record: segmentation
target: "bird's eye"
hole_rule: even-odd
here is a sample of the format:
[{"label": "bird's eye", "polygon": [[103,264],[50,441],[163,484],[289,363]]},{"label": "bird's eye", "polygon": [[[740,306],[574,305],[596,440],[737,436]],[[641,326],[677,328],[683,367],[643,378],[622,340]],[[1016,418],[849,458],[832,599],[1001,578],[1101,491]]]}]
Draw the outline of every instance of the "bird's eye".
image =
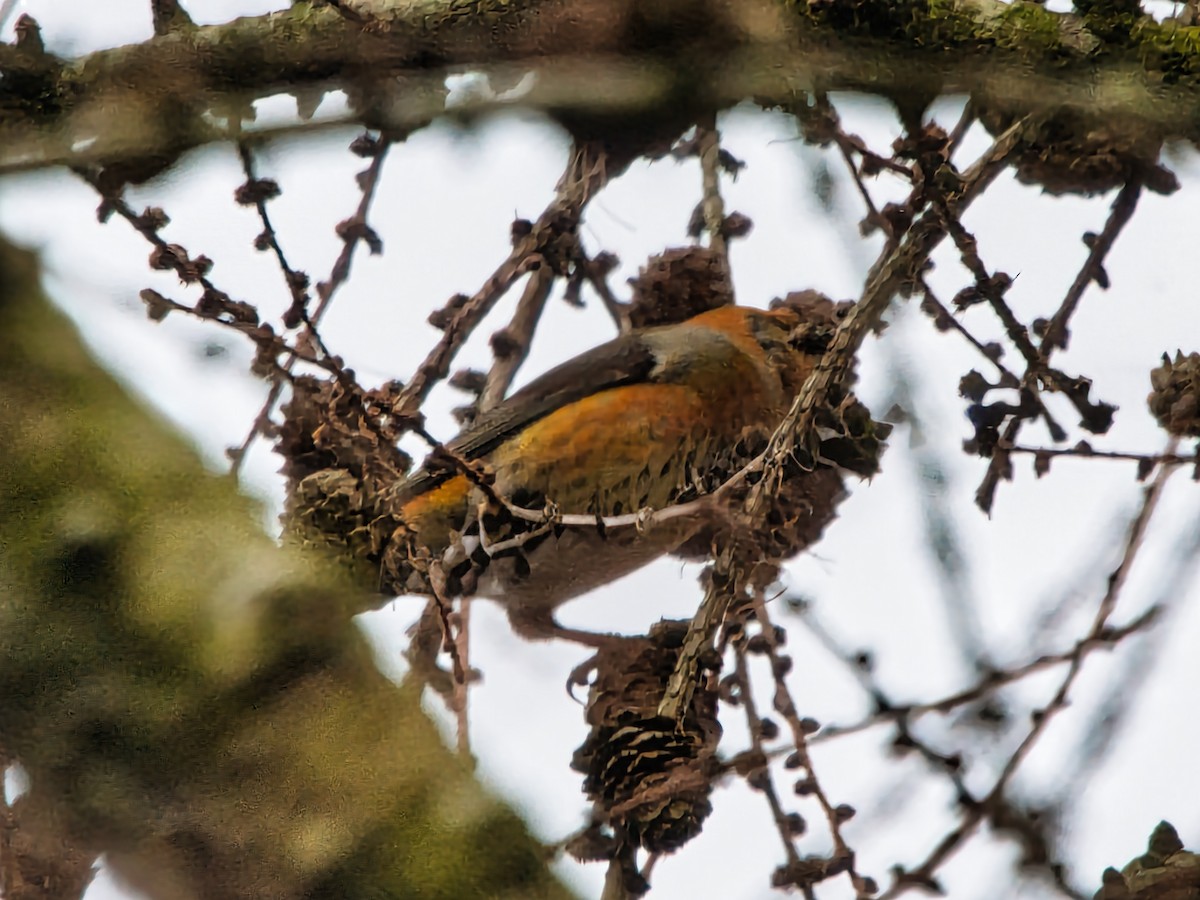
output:
[{"label": "bird's eye", "polygon": [[750,328],[751,334],[759,345],[768,356],[780,352],[785,352],[788,348],[789,331],[780,321],[774,318],[762,317],[755,317]]}]

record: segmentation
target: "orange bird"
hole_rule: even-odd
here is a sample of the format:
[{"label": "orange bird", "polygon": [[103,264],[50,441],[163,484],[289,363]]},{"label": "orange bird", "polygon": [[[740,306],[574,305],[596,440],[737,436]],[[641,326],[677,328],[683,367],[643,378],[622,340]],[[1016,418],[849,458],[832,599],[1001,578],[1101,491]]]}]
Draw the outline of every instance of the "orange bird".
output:
[{"label": "orange bird", "polygon": [[[397,487],[397,500],[413,562],[408,590],[429,594],[428,563],[439,562],[448,593],[488,597],[505,605],[515,630],[527,636],[561,636],[593,644],[593,636],[560,627],[552,616],[557,605],[630,572],[679,547],[703,525],[695,516],[672,519],[645,529],[562,526],[538,529],[488,502],[487,493],[462,472],[461,462],[482,463],[496,495],[520,507],[541,511],[550,502],[560,512],[606,517],[665,507],[698,494],[748,461],[736,452],[748,436],[769,434],[778,424],[817,358],[790,339],[802,318],[795,310],[724,306],[679,323],[633,330],[551,369],[495,407],[445,445],[460,466],[420,469]],[[505,540],[534,529],[528,540]]]}]

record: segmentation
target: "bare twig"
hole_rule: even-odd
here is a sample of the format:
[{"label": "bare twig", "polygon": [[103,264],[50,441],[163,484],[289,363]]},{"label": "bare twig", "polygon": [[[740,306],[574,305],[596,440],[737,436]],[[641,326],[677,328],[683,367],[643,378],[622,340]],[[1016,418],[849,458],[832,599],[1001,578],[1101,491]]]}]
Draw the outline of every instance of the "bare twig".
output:
[{"label": "bare twig", "polygon": [[589,200],[606,184],[609,178],[604,151],[593,145],[582,145],[573,150],[554,199],[525,234],[516,239],[512,251],[478,291],[473,296],[457,295],[433,319],[443,331],[443,336],[421,364],[405,388],[397,405],[398,411],[403,418],[413,418],[434,385],[448,374],[450,364],[466,339],[500,299],[522,275],[548,262],[544,254],[555,239],[575,229]]},{"label": "bare twig", "polygon": [[863,180],[863,175],[889,171],[912,183],[914,173],[909,166],[893,158],[886,157],[871,150],[860,136],[848,132],[842,127],[839,114],[824,92],[816,92],[812,105],[803,104],[793,107],[793,111],[800,121],[803,129],[810,140],[823,144],[831,142],[836,145],[857,190],[867,209],[867,216],[859,225],[860,232],[865,235],[878,228],[893,242],[899,237],[891,221],[879,211]]},{"label": "bare twig", "polygon": [[866,222],[870,225],[882,229],[889,237],[893,237],[891,225],[886,218],[881,215],[863,181],[859,168],[852,155],[852,147],[844,131],[839,127],[836,132],[837,137],[835,142],[861,198],[868,209]]},{"label": "bare twig", "polygon": [[1034,345],[1025,326],[1018,320],[1004,298],[1005,291],[1012,280],[1006,274],[990,274],[979,255],[975,238],[963,226],[948,198],[938,193],[937,203],[947,221],[947,226],[964,264],[975,278],[975,290],[992,308],[1009,338],[1026,361],[1026,371],[1019,384],[1025,397],[1032,399],[1055,441],[1066,440],[1067,433],[1048,413],[1038,394],[1042,385],[1053,391],[1064,394],[1086,423],[1096,414],[1096,404],[1089,399],[1086,379],[1073,378],[1048,364],[1047,355],[1049,351],[1044,342],[1041,350]]},{"label": "bare twig", "polygon": [[1043,458],[1058,457],[1072,457],[1086,459],[1092,458],[1128,461],[1134,461],[1144,466],[1151,467],[1162,464],[1177,465],[1195,464],[1200,462],[1200,457],[1194,454],[1190,455],[1142,453],[1127,451],[1100,450],[1093,448],[1086,442],[1081,442],[1075,446],[1067,448],[1058,448],[1000,444],[1004,449],[1011,453],[1032,455]]},{"label": "bare twig", "polygon": [[[923,297],[922,309],[932,313],[935,325],[939,329],[948,328],[956,331],[995,367],[1001,378],[1000,387],[1019,389],[1022,383],[1021,378],[1005,365],[994,349],[981,341],[962,323],[958,317],[954,316],[936,296],[924,277],[919,281]],[[1043,419],[1052,434],[1065,434],[1065,430],[1049,410],[1039,392],[1031,391],[1026,393],[1037,406],[1038,413]]]},{"label": "bare twig", "polygon": [[745,712],[752,748],[752,756],[762,762],[749,772],[748,780],[751,786],[763,794],[770,808],[789,865],[799,866],[801,860],[793,839],[794,831],[788,824],[788,814],[784,809],[767,764],[767,754],[763,746],[763,723],[754,698],[744,644],[735,644],[735,679],[738,686],[738,699]]},{"label": "bare twig", "polygon": [[[1103,267],[1105,258],[1119,235],[1134,213],[1142,190],[1142,179],[1135,173],[1117,195],[1103,230],[1099,236],[1091,236],[1089,253],[1057,311],[1048,323],[1038,349],[1039,361],[1045,365],[1056,348],[1066,348],[1068,340],[1068,323],[1090,283],[1106,280]],[[998,484],[1008,471],[1009,456],[1002,450],[993,454],[987,470],[976,492],[976,504],[986,512],[990,511]],[[1014,417],[1005,427],[1000,440],[1001,446],[1015,444],[1020,433],[1022,420]]]},{"label": "bare twig", "polygon": [[531,272],[510,324],[493,336],[492,343],[495,360],[488,374],[484,388],[479,397],[479,407],[481,411],[486,411],[500,402],[506,394],[518,370],[528,356],[534,333],[554,284],[555,276],[548,266],[540,266]]},{"label": "bare twig", "polygon": [[[899,705],[884,703],[880,709],[860,721],[844,725],[829,725],[807,740],[809,744],[820,743],[859,733],[884,724],[890,724],[902,720],[908,722],[931,713],[945,714],[963,706],[983,700],[1002,687],[1017,682],[1046,669],[1077,661],[1096,649],[1110,649],[1130,635],[1146,630],[1159,620],[1160,608],[1154,605],[1126,625],[1105,628],[1096,634],[1090,634],[1080,639],[1071,649],[1056,653],[1044,654],[1017,666],[992,670],[972,686],[932,701]],[[879,688],[868,681],[870,693],[876,694]],[[861,673],[862,668],[851,663],[852,669]]]},{"label": "bare twig", "polygon": [[432,591],[432,599],[435,605],[442,631],[442,646],[450,655],[453,667],[455,684],[465,684],[467,677],[467,670],[458,652],[458,646],[452,621],[453,611],[452,601],[446,596],[447,580],[439,562],[435,561],[429,565],[429,580]]},{"label": "bare twig", "polygon": [[[540,266],[532,271],[515,313],[508,326],[493,336],[494,362],[478,400],[478,406],[481,411],[491,408],[503,399],[518,369],[527,357],[534,333],[553,285],[554,275],[547,266]],[[464,679],[455,678],[452,706],[456,715],[457,746],[460,753],[470,756],[469,719],[469,683]],[[471,603],[470,597],[459,597],[456,620],[458,624],[454,639],[461,667],[469,672],[470,658],[469,638]],[[479,519],[481,543],[490,554],[501,548],[487,546],[482,515]],[[517,536],[527,538],[539,529]]]},{"label": "bare twig", "polygon": [[1103,279],[1103,264],[1116,239],[1135,212],[1144,182],[1136,172],[1119,192],[1113,203],[1110,215],[1101,233],[1090,240],[1090,250],[1088,256],[1068,290],[1059,308],[1050,320],[1039,348],[1043,361],[1055,349],[1066,349],[1069,342],[1069,321],[1088,286]]},{"label": "bare twig", "polygon": [[438,324],[444,324],[443,335],[421,364],[404,389],[397,407],[405,415],[414,415],[436,383],[448,374],[450,364],[470,333],[519,278],[531,270],[544,264],[544,260],[534,249],[536,241],[522,240],[478,292],[470,297],[458,294],[440,312],[449,320]]},{"label": "bare twig", "polygon": [[[452,700],[456,719],[456,750],[465,757],[471,757],[469,718],[469,679],[466,674],[470,672],[470,614],[472,602],[470,597],[458,597],[457,628],[453,635],[453,646],[458,663]],[[457,677],[460,671],[463,677]]]},{"label": "bare twig", "polygon": [[312,356],[278,338],[270,329],[259,324],[257,309],[249,304],[233,300],[207,276],[213,262],[203,255],[191,257],[183,246],[168,243],[158,232],[168,220],[161,209],[148,209],[142,214],[135,213],[121,194],[108,190],[92,172],[76,169],[77,175],[95,189],[103,199],[101,217],[114,212],[124,219],[154,247],[151,256],[151,268],[174,271],[184,284],[198,284],[205,291],[195,307],[180,303],[153,291],[143,292],[143,299],[152,305],[151,314],[160,317],[172,310],[216,323],[239,332],[253,340],[273,371],[284,373],[276,356],[286,352],[337,375],[338,367],[330,358]]},{"label": "bare twig", "polygon": [[980,340],[940,301],[924,276],[921,276],[919,283],[923,297],[922,310],[931,313],[938,330],[952,329],[956,331],[996,368],[1004,380],[1005,385],[1015,388],[1020,386],[1020,378],[1002,362],[999,356],[986,344]]},{"label": "bare twig", "polygon": [[[591,259],[587,258],[581,251],[575,265],[583,267],[584,277],[594,290],[621,334],[628,332],[632,327],[630,319],[628,305],[617,299],[608,283],[607,276],[611,266],[601,264],[601,255]],[[615,265],[615,257],[608,256],[608,258]]]},{"label": "bare twig", "polygon": [[773,707],[787,722],[793,738],[795,759],[807,780],[806,791],[817,801],[825,817],[834,847],[833,857],[849,876],[856,893],[859,897],[872,895],[875,891],[874,885],[856,870],[855,855],[842,834],[841,827],[851,809],[845,806],[835,806],[830,800],[818,777],[808,750],[808,737],[812,724],[802,721],[785,676],[790,669],[790,659],[782,655],[779,639],[770,618],[763,592],[756,589],[752,600],[753,608],[773,674],[774,686]]},{"label": "bare twig", "polygon": [[720,258],[728,272],[728,243],[725,231],[725,206],[720,190],[720,136],[716,126],[716,118],[713,114],[697,126],[696,149],[700,161],[702,176],[702,212],[705,229],[709,236],[709,246]]},{"label": "bare twig", "polygon": [[238,139],[235,144],[246,181],[238,190],[238,202],[254,204],[263,228],[258,240],[261,246],[271,250],[284,276],[286,286],[292,298],[293,308],[298,315],[306,315],[305,306],[308,300],[307,287],[307,276],[291,267],[282,248],[268,211],[267,202],[279,192],[275,183],[257,177],[251,145],[244,139]]},{"label": "bare twig", "polygon": [[949,133],[947,149],[951,157],[957,151],[970,128],[977,118],[973,102],[969,98],[958,120]]},{"label": "bare twig", "polygon": [[[185,284],[198,284],[205,290],[195,307],[188,307],[151,290],[143,290],[142,295],[152,316],[160,317],[173,309],[234,329],[251,339],[259,349],[253,367],[261,375],[290,378],[291,374],[279,361],[280,356],[287,354],[314,365],[330,373],[348,394],[361,397],[362,391],[338,358],[330,353],[314,332],[314,343],[321,352],[321,356],[313,356],[279,338],[271,327],[260,323],[257,309],[249,303],[235,301],[207,277],[213,261],[202,255],[192,258],[184,247],[166,242],[158,232],[168,221],[162,209],[149,209],[139,216],[129,206],[120,190],[107,187],[94,172],[76,169],[76,173],[104,198],[100,210],[101,219],[115,211],[154,247],[150,259],[151,268],[174,271]],[[378,437],[381,451],[391,456],[396,468],[402,470],[407,467],[407,459],[395,444],[396,435],[392,434],[377,416],[366,416],[363,421]]]},{"label": "bare twig", "polygon": [[[361,243],[368,243],[373,249],[379,246],[371,240],[372,232],[367,223],[367,214],[375,197],[388,151],[398,137],[385,131],[378,140],[365,136],[358,138],[353,146],[368,148],[371,153],[371,162],[358,179],[361,195],[356,211],[350,218],[339,225],[338,232],[344,242],[327,280],[317,283],[318,304],[311,314],[305,317],[305,336],[314,332],[326,313],[340,287],[348,280],[355,251]],[[282,393],[283,381],[275,379],[261,409],[241,445],[228,451],[231,462],[231,473],[236,479],[251,445],[269,424],[271,416]],[[293,353],[284,359],[283,370],[290,373],[299,359]]]}]

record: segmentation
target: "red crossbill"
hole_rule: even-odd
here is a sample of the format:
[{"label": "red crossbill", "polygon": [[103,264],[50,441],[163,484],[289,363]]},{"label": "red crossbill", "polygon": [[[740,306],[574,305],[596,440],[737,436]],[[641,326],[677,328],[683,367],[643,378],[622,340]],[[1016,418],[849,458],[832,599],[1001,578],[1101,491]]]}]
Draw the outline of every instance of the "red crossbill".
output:
[{"label": "red crossbill", "polygon": [[492,555],[488,548],[529,523],[515,523],[494,506],[479,519],[485,492],[461,471],[462,462],[477,462],[492,476],[494,493],[519,506],[540,511],[549,500],[562,513],[613,516],[664,507],[696,493],[698,484],[710,484],[714,468],[722,463],[730,474],[739,463],[734,449],[751,434],[768,435],[778,424],[817,358],[792,340],[802,317],[792,309],[765,310],[725,305],[676,324],[634,330],[555,367],[490,410],[446,445],[460,466],[422,469],[399,485],[396,500],[415,556],[427,562],[416,566],[408,588],[427,594],[427,563],[439,561],[449,592],[487,597],[504,603],[516,630],[529,635],[580,635],[557,626],[551,613],[559,604],[638,568],[685,543],[704,523],[686,516],[647,529],[559,526]]}]

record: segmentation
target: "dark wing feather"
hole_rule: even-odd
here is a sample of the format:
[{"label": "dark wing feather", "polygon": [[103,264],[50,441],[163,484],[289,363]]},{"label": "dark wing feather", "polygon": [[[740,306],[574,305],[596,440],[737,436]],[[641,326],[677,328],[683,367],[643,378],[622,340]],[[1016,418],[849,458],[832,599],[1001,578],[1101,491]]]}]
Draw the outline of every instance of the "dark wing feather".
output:
[{"label": "dark wing feather", "polygon": [[[651,347],[640,333],[623,335],[583,353],[549,370],[490,410],[482,414],[477,421],[446,444],[447,448],[468,459],[480,458],[529,425],[574,402],[609,389],[648,381],[658,361]],[[429,472],[423,469],[414,473],[401,487],[402,494],[411,496],[432,488],[449,478],[454,473],[446,471]]]}]

